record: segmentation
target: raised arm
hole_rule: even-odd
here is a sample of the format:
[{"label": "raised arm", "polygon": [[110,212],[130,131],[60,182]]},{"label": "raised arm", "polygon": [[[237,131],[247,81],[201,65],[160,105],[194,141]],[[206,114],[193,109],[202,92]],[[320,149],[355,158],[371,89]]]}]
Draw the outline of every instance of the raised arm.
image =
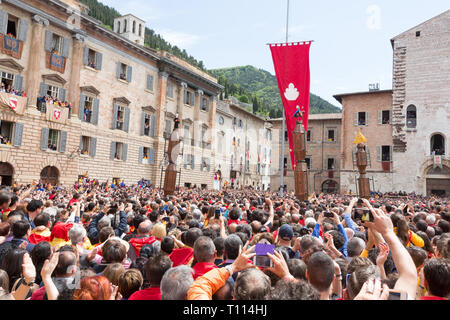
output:
[{"label": "raised arm", "polygon": [[265,199],[266,203],[269,207],[269,217],[265,225],[269,225],[267,224],[271,223],[273,224],[274,216],[274,210],[272,201],[268,198]]}]

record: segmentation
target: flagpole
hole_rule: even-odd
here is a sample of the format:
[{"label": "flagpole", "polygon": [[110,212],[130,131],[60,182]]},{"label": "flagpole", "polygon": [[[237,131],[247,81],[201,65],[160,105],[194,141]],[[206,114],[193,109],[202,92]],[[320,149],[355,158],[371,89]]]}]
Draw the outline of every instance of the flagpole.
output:
[{"label": "flagpole", "polygon": [[[282,108],[283,112],[282,113],[283,117],[282,124],[282,136],[281,155],[281,159],[280,184],[280,197],[283,197],[284,193],[284,169],[285,171],[284,164],[285,143],[285,136],[286,120],[285,115],[284,108]],[[289,16],[289,0],[287,0],[287,4],[286,25],[286,43],[288,43],[288,36]]]}]

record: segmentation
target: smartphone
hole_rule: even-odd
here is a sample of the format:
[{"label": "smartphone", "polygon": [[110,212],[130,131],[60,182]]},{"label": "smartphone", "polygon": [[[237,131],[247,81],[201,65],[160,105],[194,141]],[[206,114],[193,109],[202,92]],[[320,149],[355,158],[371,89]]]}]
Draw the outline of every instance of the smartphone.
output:
[{"label": "smartphone", "polygon": [[407,292],[403,291],[389,290],[389,295],[388,300],[406,300],[408,299],[407,294]]},{"label": "smartphone", "polygon": [[220,208],[216,208],[215,211],[215,218],[218,219],[220,218],[220,212],[221,214]]},{"label": "smartphone", "polygon": [[333,218],[334,216],[334,214],[333,213],[329,211],[325,211],[324,216],[325,217],[329,218]]},{"label": "smartphone", "polygon": [[273,267],[273,263],[269,256],[268,257],[267,253],[273,254],[274,253],[275,245],[259,243],[255,245],[255,251],[256,255],[253,258],[253,264],[258,267],[266,268],[269,267]]},{"label": "smartphone", "polygon": [[408,213],[408,208],[406,205],[403,209],[403,215],[405,215],[405,217]]},{"label": "smartphone", "polygon": [[374,220],[374,218],[372,213],[369,209],[368,211],[363,211],[362,218],[361,216],[361,221],[366,222],[373,222]]}]

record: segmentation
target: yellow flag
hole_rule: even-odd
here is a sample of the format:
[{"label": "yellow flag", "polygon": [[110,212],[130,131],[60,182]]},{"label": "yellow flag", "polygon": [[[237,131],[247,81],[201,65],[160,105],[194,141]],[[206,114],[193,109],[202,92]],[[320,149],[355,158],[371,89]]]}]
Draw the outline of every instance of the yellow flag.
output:
[{"label": "yellow flag", "polygon": [[357,144],[367,142],[367,140],[361,132],[360,128],[358,128],[358,133],[353,142],[355,144]]}]

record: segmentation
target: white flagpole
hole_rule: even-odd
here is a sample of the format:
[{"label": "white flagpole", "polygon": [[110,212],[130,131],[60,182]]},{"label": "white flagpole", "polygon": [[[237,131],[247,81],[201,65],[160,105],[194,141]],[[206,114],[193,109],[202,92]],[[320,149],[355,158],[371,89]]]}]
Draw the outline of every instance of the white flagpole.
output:
[{"label": "white flagpole", "polygon": [[[284,108],[282,108],[282,113],[283,117],[282,124],[282,135],[281,140],[282,138],[281,151],[281,160],[280,164],[281,168],[280,177],[280,196],[283,197],[284,191],[284,162],[285,142],[286,119],[285,116]],[[288,43],[288,35],[289,15],[289,0],[287,0],[287,8],[286,29],[286,43]]]}]

